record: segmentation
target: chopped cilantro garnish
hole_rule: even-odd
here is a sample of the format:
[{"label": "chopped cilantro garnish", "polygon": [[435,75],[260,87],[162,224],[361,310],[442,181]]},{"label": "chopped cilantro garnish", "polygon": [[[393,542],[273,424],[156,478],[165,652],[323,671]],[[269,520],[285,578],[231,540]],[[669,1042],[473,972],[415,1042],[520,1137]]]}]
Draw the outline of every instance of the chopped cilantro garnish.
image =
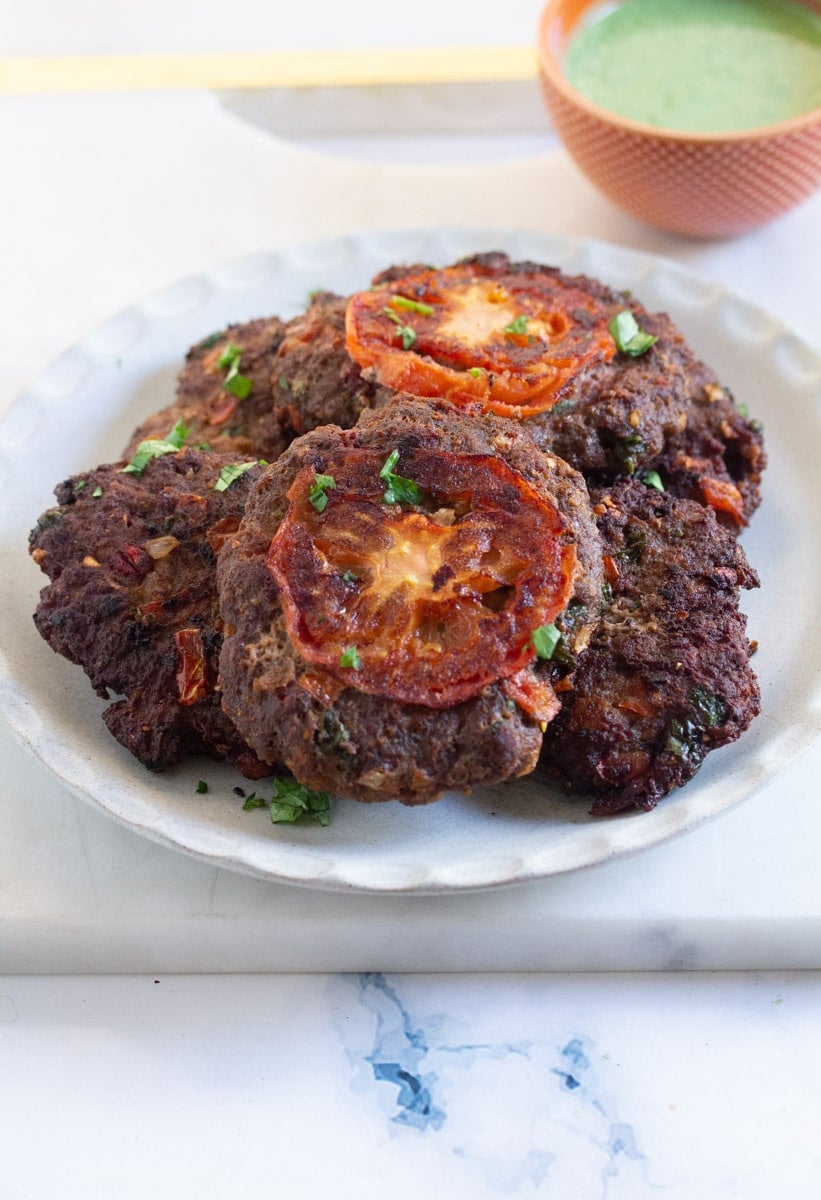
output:
[{"label": "chopped cilantro garnish", "polygon": [[87,485],[87,479],[78,480],[74,486],[76,491],[83,490]]},{"label": "chopped cilantro garnish", "polygon": [[522,314],[513,319],[508,325],[503,328],[503,333],[521,336],[526,335],[529,319],[527,315]]},{"label": "chopped cilantro garnish", "polygon": [[432,315],[434,311],[433,306],[400,295],[396,295],[392,298],[391,303],[394,307],[415,312],[424,315]]},{"label": "chopped cilantro garnish", "polygon": [[531,635],[530,643],[540,659],[549,660],[553,657],[555,651],[561,639],[561,633],[554,624],[539,626]]},{"label": "chopped cilantro garnish", "polygon": [[645,353],[659,339],[640,328],[631,310],[622,310],[609,322],[608,327],[619,351],[631,357],[638,357]]},{"label": "chopped cilantro garnish", "polygon": [[317,512],[321,514],[327,506],[328,502],[327,489],[334,489],[336,485],[334,477],[330,475],[315,473],[315,479],[309,494],[309,498],[310,502]]},{"label": "chopped cilantro garnish", "polygon": [[99,498],[103,495],[103,491],[102,487],[98,486],[92,491],[92,498]]},{"label": "chopped cilantro garnish", "polygon": [[659,473],[651,470],[644,473],[639,476],[640,480],[647,486],[654,488],[660,492],[664,492],[665,488]]},{"label": "chopped cilantro garnish", "polygon": [[244,399],[250,394],[253,384],[250,378],[239,373],[242,349],[230,342],[218,359],[218,368],[228,371],[223,381],[223,388],[240,399]]},{"label": "chopped cilantro garnish", "polygon": [[342,576],[343,581],[347,583],[354,583],[358,581],[358,576],[354,572],[350,570],[346,570]]},{"label": "chopped cilantro garnish", "polygon": [[217,345],[222,339],[224,335],[224,331],[216,331],[203,339],[198,345],[198,349],[202,351],[206,351]]},{"label": "chopped cilantro garnish", "polygon": [[226,370],[239,362],[242,350],[232,343],[229,343],[222,352],[217,361],[218,367],[222,370]]},{"label": "chopped cilantro garnish", "polygon": [[265,807],[268,803],[264,797],[258,797],[254,791],[244,800],[243,809],[245,811],[252,811],[258,808]]},{"label": "chopped cilantro garnish", "polygon": [[207,794],[209,790],[207,782],[203,780],[199,780],[194,791],[198,794]]},{"label": "chopped cilantro garnish", "polygon": [[739,401],[736,405],[736,410],[743,418],[748,419],[749,417],[749,410],[747,404]]},{"label": "chopped cilantro garnish", "polygon": [[223,382],[224,389],[228,391],[239,399],[245,399],[250,394],[253,385],[252,380],[248,377],[238,373],[238,368],[232,367]]},{"label": "chopped cilantro garnish", "polygon": [[347,668],[355,670],[360,670],[362,666],[362,661],[356,646],[352,646],[347,648],[341,653],[339,661],[339,666],[343,668]]},{"label": "chopped cilantro garnish", "polygon": [[272,823],[294,823],[303,817],[312,819],[322,826],[328,826],[330,818],[330,799],[327,793],[313,789],[287,778],[277,777],[274,781],[274,797],[269,807]]},{"label": "chopped cilantro garnish", "polygon": [[259,460],[253,460],[248,462],[236,464],[229,464],[222,468],[218,479],[214,486],[214,490],[221,492],[225,491],[239,478],[255,466],[259,465]]},{"label": "chopped cilantro garnish", "polygon": [[385,504],[404,504],[417,505],[423,502],[424,496],[423,490],[413,481],[404,477],[394,474],[393,469],[399,458],[399,449],[394,449],[388,457],[380,471],[380,478],[384,480],[386,485],[383,500]]},{"label": "chopped cilantro garnish", "polygon": [[328,826],[330,818],[330,799],[328,794],[305,786],[293,779],[282,777],[276,777],[273,782],[273,795],[270,800],[253,793],[244,800],[243,811],[252,811],[259,808],[268,808],[273,823],[294,823],[304,817],[314,820],[322,826]]},{"label": "chopped cilantro garnish", "polygon": [[141,474],[150,460],[167,454],[174,453],[180,450],[189,434],[190,430],[183,422],[178,421],[165,439],[149,439],[140,443],[131,461],[122,469],[122,473]]},{"label": "chopped cilantro garnish", "polygon": [[409,350],[416,339],[416,333],[411,327],[404,324],[396,313],[391,308],[384,306],[382,312],[397,325],[397,334],[400,338],[404,349]]}]

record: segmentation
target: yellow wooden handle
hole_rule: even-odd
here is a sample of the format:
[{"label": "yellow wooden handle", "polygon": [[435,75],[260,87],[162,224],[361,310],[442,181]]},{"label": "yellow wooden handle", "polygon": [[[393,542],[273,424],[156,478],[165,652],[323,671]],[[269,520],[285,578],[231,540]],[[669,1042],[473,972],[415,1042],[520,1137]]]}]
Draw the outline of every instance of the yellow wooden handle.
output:
[{"label": "yellow wooden handle", "polygon": [[295,51],[215,54],[154,54],[0,58],[0,93],[15,94],[182,89],[270,88],[277,87],[297,88],[462,82],[513,81],[534,78],[536,71],[536,53],[533,47],[470,47],[398,48],[345,51]]}]

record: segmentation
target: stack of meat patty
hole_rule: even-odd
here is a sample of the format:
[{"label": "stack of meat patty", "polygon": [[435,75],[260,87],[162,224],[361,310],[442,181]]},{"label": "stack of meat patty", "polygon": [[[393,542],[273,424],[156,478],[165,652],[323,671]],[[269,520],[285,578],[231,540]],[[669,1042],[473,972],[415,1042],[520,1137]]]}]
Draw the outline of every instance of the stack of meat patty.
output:
[{"label": "stack of meat patty", "polygon": [[759,696],[738,596],[758,582],[736,538],[757,507],[764,455],[760,433],[668,319],[588,278],[487,253],[444,268],[391,267],[350,298],[321,293],[291,322],[268,317],[209,336],[189,351],[174,401],[138,426],[119,460],[63,482],[31,534],[31,555],[48,576],[34,620],[53,649],[84,668],[99,696],[112,700],[103,717],[113,736],[151,770],[166,767],[195,752],[230,762],[251,779],[287,769],[302,785],[365,801],[395,798],[410,805],[533,772],[591,800],[596,814],[648,808],[695,773],[707,752],[739,737],[758,711]]}]

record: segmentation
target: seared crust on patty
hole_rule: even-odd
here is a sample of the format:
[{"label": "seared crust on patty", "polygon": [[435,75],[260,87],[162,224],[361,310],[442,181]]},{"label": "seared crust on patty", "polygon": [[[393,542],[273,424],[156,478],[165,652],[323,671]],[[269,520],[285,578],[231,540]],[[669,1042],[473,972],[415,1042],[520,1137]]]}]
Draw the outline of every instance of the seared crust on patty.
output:
[{"label": "seared crust on patty", "polygon": [[148,768],[172,765],[189,752],[202,752],[235,765],[253,779],[271,771],[250,751],[222,709],[216,672],[223,631],[217,604],[215,561],[222,541],[237,528],[252,481],[263,469],[255,466],[222,491],[214,490],[222,468],[236,461],[232,456],[207,455],[189,449],[150,460],[140,476],[123,472],[123,463],[102,466],[57,486],[58,506],[45,512],[30,536],[30,553],[52,582],[43,589],[34,619],[40,633],[56,652],[83,667],[100,697],[121,696],[102,715],[111,733]]},{"label": "seared crust on patty", "polygon": [[[306,312],[285,323],[274,316],[231,327],[202,341],[190,349],[178,381],[176,402],[149,417],[135,430],[123,454],[129,459],[142,439],[163,438],[179,420],[186,424],[189,445],[203,445],[215,451],[275,460],[294,438],[320,424],[333,423],[349,428],[373,399],[374,387],[362,379],[360,369],[347,355],[344,345],[345,300],[328,292],[315,294]],[[238,373],[252,383],[247,396],[241,399],[225,388],[229,368],[218,364],[229,346],[239,350]]]},{"label": "seared crust on patty", "polygon": [[419,449],[498,458],[546,496],[565,518],[565,541],[576,546],[575,598],[592,609],[601,590],[601,559],[583,481],[565,465],[544,456],[516,426],[489,416],[469,417],[446,403],[399,398],[387,410],[365,414],[356,429],[320,428],[295,441],[254,487],[238,534],[225,543],[218,566],[222,610],[227,629],[220,664],[225,707],[263,761],[285,763],[301,783],[365,801],[399,798],[405,804],[427,803],[452,787],[466,789],[530,772],[536,763],[542,738],[539,722],[513,700],[504,680],[490,683],[470,698],[441,709],[365,693],[314,671],[290,638],[280,591],[270,567],[269,549],[289,510],[288,491],[306,465],[321,476],[335,456],[366,451],[385,461],[395,448],[404,453]]},{"label": "seared crust on patty", "polygon": [[632,808],[649,809],[671,789],[691,779],[708,751],[737,739],[759,710],[759,690],[749,662],[751,648],[746,636],[746,620],[738,609],[738,589],[759,585],[738,543],[717,521],[710,508],[661,493],[636,481],[624,481],[592,493],[613,596],[584,654],[579,657],[562,711],[547,729],[540,765],[574,792],[595,794],[594,813],[609,814]]}]

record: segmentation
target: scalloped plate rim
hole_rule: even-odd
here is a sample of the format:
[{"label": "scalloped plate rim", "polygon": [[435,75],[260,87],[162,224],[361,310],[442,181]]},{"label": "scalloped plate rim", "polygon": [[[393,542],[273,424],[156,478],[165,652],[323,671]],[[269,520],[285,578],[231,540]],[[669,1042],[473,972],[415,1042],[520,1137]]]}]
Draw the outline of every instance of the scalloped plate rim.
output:
[{"label": "scalloped plate rim", "polygon": [[[325,889],[383,893],[433,894],[482,890],[580,870],[645,850],[711,820],[752,795],[819,735],[818,712],[808,710],[792,728],[793,743],[774,764],[755,758],[736,772],[736,783],[718,803],[699,804],[698,777],[648,814],[630,814],[605,820],[573,822],[584,832],[564,852],[524,845],[516,855],[505,848],[494,871],[494,854],[437,866],[422,862],[334,862],[333,851],[321,845],[289,847],[284,854],[278,841],[267,841],[261,853],[259,839],[241,837],[232,849],[214,850],[214,832],[169,810],[158,811],[149,823],[137,818],[130,803],[114,800],[104,787],[90,787],[77,763],[83,748],[43,736],[39,720],[25,719],[26,703],[36,704],[37,694],[15,677],[9,660],[0,645],[0,711],[23,746],[57,776],[72,793],[144,837],[212,864],[273,881]],[[599,240],[499,228],[470,229],[448,226],[429,229],[374,230],[277,247],[241,257],[171,283],[154,293],[156,297],[206,280],[209,301],[256,290],[260,284],[229,288],[216,282],[217,275],[263,260],[276,267],[302,250],[314,251],[350,245],[356,262],[369,257],[367,238],[377,239],[379,244],[411,237],[446,245],[449,237],[484,249],[495,247],[515,253],[515,243],[525,241],[531,247],[543,244],[549,254],[561,247],[562,266],[574,271],[581,269],[572,259],[612,253],[623,269],[631,269],[640,278],[659,273],[686,279],[708,293],[707,307],[712,308],[727,298],[737,300],[765,326],[770,345],[784,332],[821,368],[821,361],[812,347],[766,310],[675,261]],[[151,338],[154,325],[171,326],[180,317],[146,312],[154,297],[149,296],[107,318],[51,362],[11,405],[0,422],[0,454],[4,432],[25,406],[37,400],[37,384],[62,358],[77,351],[86,357],[92,375],[109,361],[109,356],[90,354],[86,346],[101,331],[131,314],[138,316],[142,329],[140,341]],[[88,370],[67,394],[41,398],[42,406],[62,405],[88,384]],[[141,766],[129,760],[139,792]],[[292,260],[289,270],[315,275],[314,268],[298,268]],[[112,755],[124,754],[112,739]],[[87,683],[78,675],[79,688]]]}]

